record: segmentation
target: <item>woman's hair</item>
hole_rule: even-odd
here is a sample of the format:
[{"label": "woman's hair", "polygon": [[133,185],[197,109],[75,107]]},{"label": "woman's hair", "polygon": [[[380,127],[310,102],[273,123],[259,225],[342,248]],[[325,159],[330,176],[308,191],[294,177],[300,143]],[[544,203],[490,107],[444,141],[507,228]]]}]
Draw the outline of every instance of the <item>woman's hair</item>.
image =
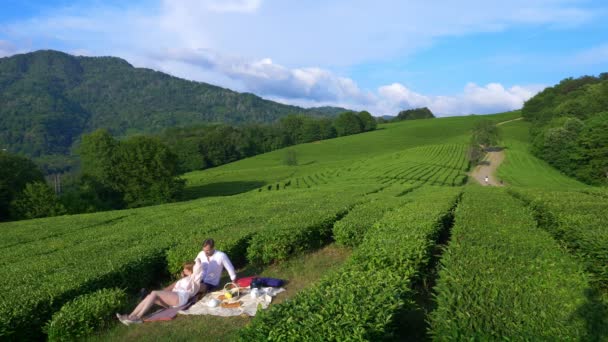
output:
[{"label": "woman's hair", "polygon": [[193,262],[187,262],[183,264],[183,269],[186,269],[190,271],[191,272],[193,272],[193,267],[195,263]]}]

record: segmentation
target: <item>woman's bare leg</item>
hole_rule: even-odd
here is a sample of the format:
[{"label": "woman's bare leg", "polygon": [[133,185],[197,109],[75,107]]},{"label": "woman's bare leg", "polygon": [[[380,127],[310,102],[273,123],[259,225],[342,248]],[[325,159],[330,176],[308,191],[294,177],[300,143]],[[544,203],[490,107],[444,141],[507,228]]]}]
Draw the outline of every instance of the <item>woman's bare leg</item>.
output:
[{"label": "woman's bare leg", "polygon": [[129,316],[129,318],[136,318],[141,319],[150,309],[154,304],[157,304],[165,306],[173,306],[179,304],[179,297],[177,293],[170,291],[153,291],[137,306]]}]

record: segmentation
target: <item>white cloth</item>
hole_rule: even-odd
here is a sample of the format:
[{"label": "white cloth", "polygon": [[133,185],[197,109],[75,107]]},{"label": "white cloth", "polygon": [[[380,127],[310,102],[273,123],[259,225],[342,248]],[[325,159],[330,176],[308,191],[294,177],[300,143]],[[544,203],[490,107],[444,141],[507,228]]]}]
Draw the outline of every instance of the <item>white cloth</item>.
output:
[{"label": "white cloth", "polygon": [[178,308],[185,305],[188,301],[190,298],[189,294],[187,292],[181,291],[172,291],[178,295],[179,300],[177,305],[171,306],[174,308]]},{"label": "white cloth", "polygon": [[217,299],[224,291],[218,291],[207,294],[199,301],[186,310],[177,311],[179,314],[190,315],[211,315],[227,317],[232,316],[238,316],[242,314],[245,314],[249,316],[255,316],[259,307],[265,309],[270,305],[273,296],[286,290],[283,288],[276,288],[269,287],[261,289],[260,296],[256,298],[252,298],[249,292],[249,289],[242,290],[240,298],[238,300],[241,304],[241,306],[237,308],[224,308],[220,306],[214,307],[209,307],[208,302],[213,299]]},{"label": "white cloth", "polygon": [[227,255],[220,251],[215,250],[213,255],[209,257],[202,251],[198,254],[195,260],[197,263],[200,259],[202,266],[202,281],[215,286],[219,285],[220,281],[221,274],[224,267],[228,272],[233,283],[236,279],[236,274],[234,268]]},{"label": "white cloth", "polygon": [[[188,294],[188,299],[197,294],[200,288],[203,273],[202,268],[203,270],[202,264],[200,260],[195,260],[195,264],[191,275],[182,278],[178,281],[176,283],[172,290],[174,292],[180,293],[180,292]],[[181,302],[181,296],[180,299]]]}]

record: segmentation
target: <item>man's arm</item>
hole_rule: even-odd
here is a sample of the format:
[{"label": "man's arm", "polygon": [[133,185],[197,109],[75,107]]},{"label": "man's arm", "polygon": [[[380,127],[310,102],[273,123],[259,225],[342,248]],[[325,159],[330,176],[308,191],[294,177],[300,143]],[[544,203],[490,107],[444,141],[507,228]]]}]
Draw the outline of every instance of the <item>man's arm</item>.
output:
[{"label": "man's arm", "polygon": [[224,256],[222,262],[224,266],[228,272],[230,276],[231,281],[234,282],[236,279],[236,273],[234,268],[232,264],[227,255],[228,254],[224,254]]}]

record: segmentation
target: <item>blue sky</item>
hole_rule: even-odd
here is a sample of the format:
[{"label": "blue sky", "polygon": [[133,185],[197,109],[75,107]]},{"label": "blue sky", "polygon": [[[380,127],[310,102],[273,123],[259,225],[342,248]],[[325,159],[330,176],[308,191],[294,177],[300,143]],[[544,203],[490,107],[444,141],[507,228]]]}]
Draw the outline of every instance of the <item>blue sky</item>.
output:
[{"label": "blue sky", "polygon": [[80,55],[111,55],[124,58],[136,67],[147,67],[185,78],[253,93],[277,101],[305,106],[337,105],[360,110],[367,109],[375,115],[394,115],[401,109],[426,106],[441,116],[490,113],[516,109],[537,92],[566,78],[608,71],[608,6],[605,1],[541,0],[484,1],[478,0],[443,1],[351,0],[140,0],[134,1],[0,0],[0,57],[42,49],[54,49]]}]

